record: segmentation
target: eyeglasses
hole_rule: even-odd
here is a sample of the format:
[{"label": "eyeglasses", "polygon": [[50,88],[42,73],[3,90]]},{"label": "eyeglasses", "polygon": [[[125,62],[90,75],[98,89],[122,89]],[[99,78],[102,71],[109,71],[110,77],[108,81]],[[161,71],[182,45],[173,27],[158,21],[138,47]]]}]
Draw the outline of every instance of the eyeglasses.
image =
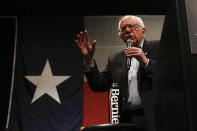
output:
[{"label": "eyeglasses", "polygon": [[125,32],[127,28],[128,27],[130,31],[136,31],[138,27],[142,27],[138,25],[125,25],[127,26],[123,26],[120,31],[119,29],[119,32]]}]

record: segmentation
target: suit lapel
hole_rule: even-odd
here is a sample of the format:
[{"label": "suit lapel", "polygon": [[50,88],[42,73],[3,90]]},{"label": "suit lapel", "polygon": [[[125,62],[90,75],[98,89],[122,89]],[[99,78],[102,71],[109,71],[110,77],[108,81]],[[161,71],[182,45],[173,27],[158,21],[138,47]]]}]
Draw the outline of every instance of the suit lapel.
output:
[{"label": "suit lapel", "polygon": [[122,73],[121,74],[121,78],[123,82],[122,94],[124,98],[125,97],[126,100],[128,97],[128,70],[126,68],[126,62],[127,58],[125,54],[124,55],[124,51],[122,51],[121,56],[122,65],[121,69],[122,67],[121,71]]},{"label": "suit lapel", "polygon": [[148,58],[150,54],[148,53],[150,53],[149,49],[150,50],[148,45],[148,41],[146,40],[144,40],[144,43],[142,49],[144,53]]}]

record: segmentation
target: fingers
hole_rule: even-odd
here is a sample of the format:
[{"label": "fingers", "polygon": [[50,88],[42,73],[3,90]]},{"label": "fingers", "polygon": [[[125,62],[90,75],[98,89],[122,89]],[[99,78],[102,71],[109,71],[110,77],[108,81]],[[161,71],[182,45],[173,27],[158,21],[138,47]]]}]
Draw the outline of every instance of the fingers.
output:
[{"label": "fingers", "polygon": [[95,50],[96,41],[95,39],[92,43],[92,46],[94,52]]},{"label": "fingers", "polygon": [[96,40],[93,40],[92,43],[93,44],[88,46],[88,51],[90,51],[90,49],[92,53],[93,52],[95,51]]},{"label": "fingers", "polygon": [[75,44],[76,42],[79,47],[80,49],[81,47],[81,45],[79,41],[77,40],[75,40]]},{"label": "fingers", "polygon": [[76,42],[81,51],[84,56],[88,56],[85,58],[88,58],[87,62],[88,61],[92,60],[90,61],[92,61],[94,55],[95,49],[96,40],[94,40],[91,44],[89,41],[88,31],[86,30],[83,32],[79,32],[81,33],[77,34],[77,39],[75,40],[75,44]]},{"label": "fingers", "polygon": [[78,38],[81,44],[82,43],[84,42],[84,33],[82,32],[80,32],[78,36]]},{"label": "fingers", "polygon": [[89,39],[88,32],[86,29],[83,33],[82,31],[78,34],[77,35],[77,39],[79,43],[79,45],[81,45],[88,46],[89,44]]},{"label": "fingers", "polygon": [[85,41],[89,42],[89,40],[88,31],[86,29],[84,32]]},{"label": "fingers", "polygon": [[125,55],[130,57],[131,56],[142,56],[143,52],[142,49],[134,47],[128,47],[130,48],[126,48],[125,53]]},{"label": "fingers", "polygon": [[130,53],[134,53],[139,51],[139,49],[135,47],[129,47],[125,49],[125,53],[127,54]]},{"label": "fingers", "polygon": [[77,40],[74,41],[78,44],[77,45],[82,49],[86,49],[89,53],[90,50],[90,52],[94,52],[95,51],[95,47],[96,41],[95,39],[91,44],[89,41],[88,31],[86,29],[83,33],[82,31],[78,34],[77,35]]},{"label": "fingers", "polygon": [[90,42],[89,41],[88,31],[86,29],[83,33],[82,30],[78,35],[77,33],[77,37],[80,43],[86,42]]},{"label": "fingers", "polygon": [[136,58],[139,62],[145,65],[147,64],[148,59],[145,55],[141,48],[132,47],[128,47],[127,49],[126,47],[125,54],[127,57],[132,57],[132,56]]},{"label": "fingers", "polygon": [[81,33],[77,34],[77,39],[81,46],[81,43],[84,43],[85,39],[84,37],[84,33],[83,32],[79,32]]}]

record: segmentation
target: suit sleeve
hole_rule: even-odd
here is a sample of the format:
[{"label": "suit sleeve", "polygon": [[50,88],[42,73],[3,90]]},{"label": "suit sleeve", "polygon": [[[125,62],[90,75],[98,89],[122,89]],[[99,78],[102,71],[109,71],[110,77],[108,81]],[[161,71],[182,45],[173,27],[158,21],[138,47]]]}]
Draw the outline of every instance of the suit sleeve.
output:
[{"label": "suit sleeve", "polygon": [[85,72],[86,78],[87,76],[88,84],[89,84],[91,89],[96,92],[101,92],[108,91],[110,88],[111,82],[110,67],[111,63],[110,65],[110,60],[108,60],[108,63],[104,71],[100,73],[97,66],[96,61],[94,61],[94,66],[89,72]]},{"label": "suit sleeve", "polygon": [[145,68],[147,74],[152,77],[153,76],[156,64],[157,55],[159,43],[159,41],[154,41],[150,44],[151,56],[149,58],[149,63],[148,64]]},{"label": "suit sleeve", "polygon": [[145,68],[145,69],[148,75],[149,74],[151,77],[153,74],[156,63],[156,61],[152,59],[149,59],[149,63],[148,64]]}]

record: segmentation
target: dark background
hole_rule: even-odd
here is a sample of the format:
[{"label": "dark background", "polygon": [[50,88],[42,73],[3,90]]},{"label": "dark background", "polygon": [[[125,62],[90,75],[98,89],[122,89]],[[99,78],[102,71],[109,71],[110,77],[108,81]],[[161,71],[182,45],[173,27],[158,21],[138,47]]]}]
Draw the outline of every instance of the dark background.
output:
[{"label": "dark background", "polygon": [[[48,15],[73,15],[77,17],[79,16],[92,15],[124,15],[128,14],[147,15],[167,15],[164,24],[158,56],[158,63],[156,69],[154,81],[155,88],[156,106],[156,111],[157,127],[158,131],[196,131],[197,129],[196,122],[197,124],[197,108],[195,100],[197,99],[196,78],[197,80],[197,56],[191,53],[188,31],[184,0],[139,0],[135,1],[131,0],[117,1],[116,0],[112,1],[101,0],[99,1],[74,1],[70,2],[66,1],[61,2],[55,1],[56,2],[44,1],[24,1],[26,2],[15,1],[1,4],[5,6],[0,10],[2,16],[19,16]],[[8,105],[12,71],[13,55],[14,46],[15,24],[15,19],[13,18],[2,17],[0,20],[1,48],[1,79],[2,84],[0,94],[1,99],[0,100],[0,128],[5,128],[7,116]]]},{"label": "dark background", "polygon": [[54,1],[41,1],[35,0],[21,1],[17,0],[13,1],[9,0],[8,1],[4,1],[2,5],[2,8],[0,8],[1,12],[0,13],[3,15],[115,15],[136,14],[165,14],[170,0],[112,0],[114,1],[106,0],[79,0],[65,1],[67,0],[61,1],[60,0]]}]

